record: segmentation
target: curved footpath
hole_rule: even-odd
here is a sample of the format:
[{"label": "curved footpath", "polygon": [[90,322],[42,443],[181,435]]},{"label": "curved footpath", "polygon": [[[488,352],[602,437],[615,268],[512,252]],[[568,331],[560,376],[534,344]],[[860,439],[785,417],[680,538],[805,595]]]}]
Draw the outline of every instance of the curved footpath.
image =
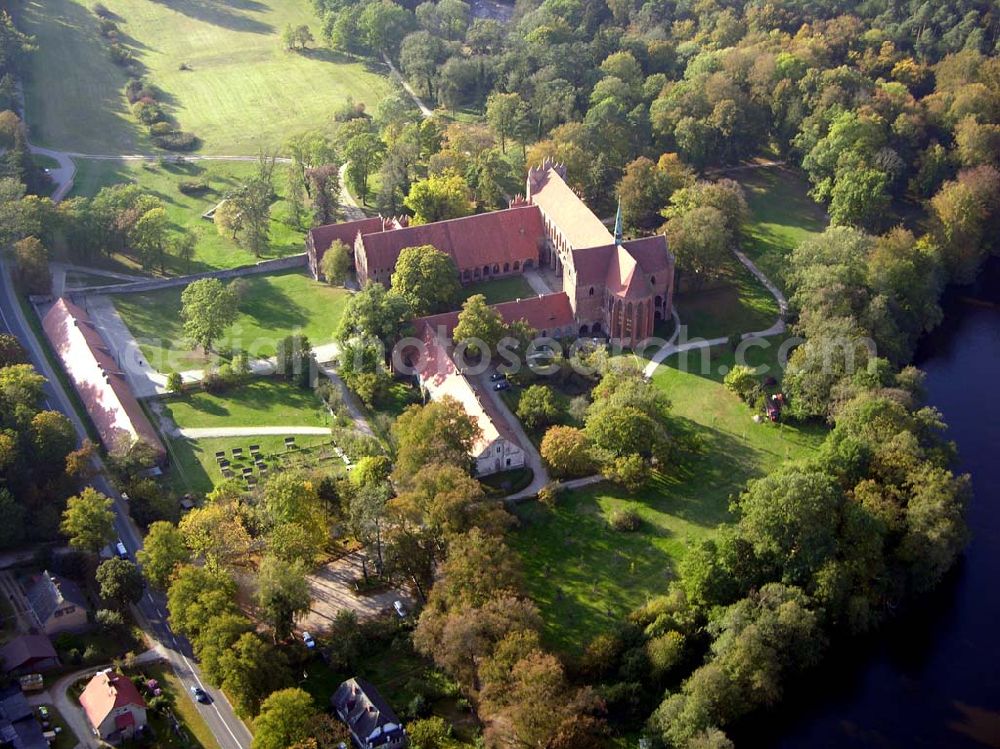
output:
[{"label": "curved footpath", "polygon": [[[737,258],[769,291],[778,303],[779,309],[779,316],[773,325],[764,330],[747,332],[740,335],[741,340],[770,337],[783,334],[787,329],[785,321],[788,310],[788,304],[784,295],[743,252],[734,249],[733,251]],[[644,370],[644,374],[647,378],[652,377],[660,363],[674,354],[725,344],[729,341],[731,337],[722,337],[709,340],[694,340],[683,344],[677,345],[671,342],[661,348],[651,359]],[[675,320],[678,324],[671,341],[676,340],[679,329],[679,319],[674,309]]]}]

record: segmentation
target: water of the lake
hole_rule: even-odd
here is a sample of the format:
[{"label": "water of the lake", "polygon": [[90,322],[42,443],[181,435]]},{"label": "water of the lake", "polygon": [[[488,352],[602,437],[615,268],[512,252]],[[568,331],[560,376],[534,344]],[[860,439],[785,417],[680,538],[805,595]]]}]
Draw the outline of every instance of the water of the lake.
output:
[{"label": "water of the lake", "polygon": [[975,288],[952,293],[946,304],[946,322],[922,343],[917,363],[927,372],[928,400],[942,411],[960,451],[960,470],[973,475],[974,498],[967,514],[973,538],[959,567],[939,592],[896,625],[849,651],[838,647],[824,667],[796,692],[779,714],[760,717],[748,733],[739,735],[739,746],[768,746],[783,749],[816,749],[820,747],[923,747],[966,749],[1000,746],[1000,262],[993,261]]}]

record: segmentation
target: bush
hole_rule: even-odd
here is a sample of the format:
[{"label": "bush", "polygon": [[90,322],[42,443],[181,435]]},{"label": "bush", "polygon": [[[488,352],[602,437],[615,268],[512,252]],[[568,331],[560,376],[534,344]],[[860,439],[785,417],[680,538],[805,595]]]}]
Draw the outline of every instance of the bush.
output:
[{"label": "bush", "polygon": [[109,45],[109,54],[113,63],[123,67],[131,65],[133,58],[132,52],[117,41]]},{"label": "bush", "polygon": [[635,511],[630,509],[613,510],[609,516],[609,524],[614,530],[622,532],[634,532],[638,530],[641,525],[641,519]]},{"label": "bush", "polygon": [[198,139],[193,133],[181,131],[174,131],[166,135],[156,136],[153,140],[158,146],[167,150],[182,151],[189,151],[195,149],[199,143]]},{"label": "bush", "polygon": [[163,121],[158,121],[149,126],[149,133],[155,135],[162,135],[171,133],[174,129],[170,123]]},{"label": "bush", "polygon": [[179,372],[174,371],[169,373],[166,380],[166,388],[168,392],[176,394],[182,392],[182,378]]},{"label": "bush", "polygon": [[94,645],[90,643],[85,649],[82,655],[82,660],[89,664],[93,664],[104,659],[99,649]]},{"label": "bush", "polygon": [[[178,190],[183,194],[191,196],[200,196],[211,191],[211,187],[208,183],[200,181],[181,181],[178,186]],[[153,133],[157,135],[162,133]]]},{"label": "bush", "polygon": [[745,401],[750,402],[755,394],[760,388],[760,383],[752,368],[744,365],[736,365],[726,374],[723,381],[725,387]]},{"label": "bush", "polygon": [[99,33],[103,36],[108,37],[117,36],[118,31],[118,27],[116,23],[109,19],[102,19],[99,24]]},{"label": "bush", "polygon": [[644,487],[651,477],[651,469],[649,463],[638,454],[632,454],[615,458],[612,462],[603,467],[603,473],[610,480],[622,486],[631,492],[635,492]]},{"label": "bush", "polygon": [[132,105],[132,110],[133,114],[139,121],[148,126],[152,126],[153,124],[162,120],[163,114],[162,110],[157,102],[147,97],[144,97]]},{"label": "bush", "polygon": [[110,19],[115,17],[113,12],[108,9],[103,3],[98,2],[94,4],[92,10],[99,18],[106,19]]},{"label": "bush", "polygon": [[558,501],[558,498],[561,491],[557,483],[549,483],[541,488],[537,495],[538,501],[549,507],[555,507]]},{"label": "bush", "polygon": [[667,674],[681,662],[684,656],[684,650],[685,644],[683,635],[672,630],[649,640],[646,644],[646,651],[652,672],[658,677],[662,677]]},{"label": "bush", "polygon": [[407,727],[413,749],[442,749],[447,746],[451,735],[451,727],[440,715],[413,722]]},{"label": "bush", "polygon": [[211,372],[206,374],[202,381],[202,386],[205,392],[214,395],[218,395],[223,393],[230,387],[230,382],[219,372]]},{"label": "bush", "polygon": [[135,78],[131,78],[127,83],[124,89],[124,95],[130,104],[134,104],[138,101],[143,98],[144,85],[141,79]]},{"label": "bush", "polygon": [[430,705],[426,697],[421,693],[417,693],[410,701],[407,707],[407,713],[410,720],[422,718],[429,714],[430,710]]}]

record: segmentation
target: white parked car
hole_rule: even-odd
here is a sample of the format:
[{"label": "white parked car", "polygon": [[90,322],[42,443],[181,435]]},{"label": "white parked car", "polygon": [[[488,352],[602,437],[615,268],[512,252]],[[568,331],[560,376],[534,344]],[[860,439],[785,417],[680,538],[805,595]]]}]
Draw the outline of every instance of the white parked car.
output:
[{"label": "white parked car", "polygon": [[302,640],[304,644],[307,649],[313,649],[316,647],[316,643],[314,639],[309,632],[302,632]]},{"label": "white parked car", "polygon": [[396,612],[400,618],[405,618],[408,613],[406,608],[401,600],[397,600],[393,602],[393,608]]}]

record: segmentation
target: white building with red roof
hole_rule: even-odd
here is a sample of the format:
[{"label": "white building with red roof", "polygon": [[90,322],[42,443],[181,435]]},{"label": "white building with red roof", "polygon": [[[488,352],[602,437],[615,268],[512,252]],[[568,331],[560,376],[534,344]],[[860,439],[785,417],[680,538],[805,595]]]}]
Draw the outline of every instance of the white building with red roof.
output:
[{"label": "white building with red roof", "polygon": [[110,669],[98,673],[90,680],[80,698],[80,702],[95,735],[106,741],[116,743],[122,739],[132,738],[136,731],[146,726],[146,703],[133,682],[123,675]]},{"label": "white building with red roof", "polygon": [[59,298],[43,318],[43,329],[93,422],[106,448],[112,450],[140,439],[152,447],[161,463],[166,457],[166,451],[159,436],[133,392],[121,367],[117,362],[86,311],[64,298]]}]

